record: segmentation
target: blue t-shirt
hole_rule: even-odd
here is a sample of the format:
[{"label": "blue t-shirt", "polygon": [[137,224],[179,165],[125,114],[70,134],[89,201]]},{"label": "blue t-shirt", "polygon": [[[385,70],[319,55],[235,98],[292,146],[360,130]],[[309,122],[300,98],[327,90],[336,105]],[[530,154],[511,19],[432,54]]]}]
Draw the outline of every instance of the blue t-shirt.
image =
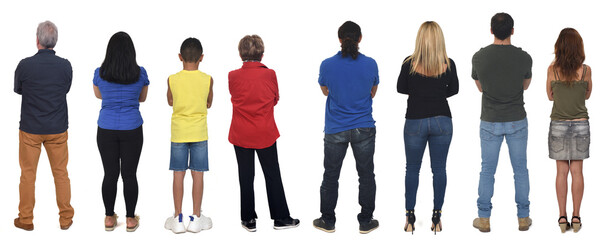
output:
[{"label": "blue t-shirt", "polygon": [[109,82],[101,78],[99,74],[100,68],[97,68],[94,73],[93,84],[99,88],[102,98],[102,108],[101,108],[98,120],[98,126],[101,128],[111,130],[132,130],[138,128],[143,124],[143,120],[139,110],[139,97],[143,87],[149,85],[149,81],[146,71],[143,67],[140,67],[140,76],[137,82],[130,84],[121,84]]},{"label": "blue t-shirt", "polygon": [[378,69],[375,60],[360,53],[355,60],[348,56],[344,58],[340,51],[334,56],[323,61],[320,67],[319,82],[320,86],[326,86],[329,91],[326,103],[325,116],[325,134],[332,134],[356,128],[371,127],[375,127],[375,122],[372,117],[372,102],[371,91],[372,87],[379,84]]}]

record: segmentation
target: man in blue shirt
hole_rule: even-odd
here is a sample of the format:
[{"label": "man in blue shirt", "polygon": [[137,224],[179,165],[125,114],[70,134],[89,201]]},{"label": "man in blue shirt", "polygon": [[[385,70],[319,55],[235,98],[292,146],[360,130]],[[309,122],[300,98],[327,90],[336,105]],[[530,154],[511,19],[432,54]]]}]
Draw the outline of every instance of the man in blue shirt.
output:
[{"label": "man in blue shirt", "polygon": [[334,56],[323,61],[320,68],[319,83],[324,94],[327,98],[325,114],[324,161],[325,172],[320,190],[321,196],[321,217],[314,220],[313,225],[317,228],[326,232],[335,232],[335,209],[338,196],[338,181],[343,160],[347,150],[348,144],[351,144],[359,177],[359,202],[362,208],[358,216],[360,233],[369,233],[379,226],[378,221],[372,218],[375,205],[375,195],[376,191],[373,159],[375,144],[375,122],[372,117],[372,99],[375,95],[379,81],[377,64],[373,59],[358,52],[358,45],[362,37],[360,27],[355,23],[348,21],[341,26],[338,33],[341,44],[342,50]]},{"label": "man in blue shirt", "polygon": [[56,27],[50,20],[39,24],[37,31],[37,41],[38,53],[33,56],[21,60],[15,72],[15,78],[14,91],[22,96],[21,115],[19,138],[19,162],[21,166],[19,216],[14,221],[15,227],[27,230],[33,230],[33,210],[35,203],[35,184],[37,165],[41,151],[41,144],[43,144],[47,152],[53,175],[56,189],[56,198],[60,216],[59,220],[61,229],[66,230],[71,226],[74,211],[70,203],[71,194],[67,168],[68,157],[67,138],[68,119],[66,95],[69,91],[72,80],[72,69],[69,61],[55,55],[54,47],[58,38],[58,32]]}]

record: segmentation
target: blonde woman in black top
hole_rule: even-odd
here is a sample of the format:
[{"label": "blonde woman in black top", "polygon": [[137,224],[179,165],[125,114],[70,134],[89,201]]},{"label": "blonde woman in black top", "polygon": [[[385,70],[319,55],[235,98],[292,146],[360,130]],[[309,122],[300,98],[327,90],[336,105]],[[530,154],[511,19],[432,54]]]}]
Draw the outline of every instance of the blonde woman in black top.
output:
[{"label": "blonde woman in black top", "polygon": [[407,221],[404,227],[405,231],[414,232],[414,223],[416,219],[414,213],[421,163],[426,146],[428,143],[431,160],[431,166],[433,175],[434,203],[431,228],[434,233],[442,230],[442,224],[440,220],[446,185],[446,164],[448,152],[452,137],[452,126],[451,113],[448,105],[447,98],[458,93],[459,85],[454,62],[447,57],[443,33],[439,25],[432,21],[427,21],[421,25],[417,35],[415,50],[413,54],[405,59],[398,79],[397,88],[398,92],[409,95],[408,100],[404,133],[404,138],[406,157],[406,172],[405,183],[406,211]]}]

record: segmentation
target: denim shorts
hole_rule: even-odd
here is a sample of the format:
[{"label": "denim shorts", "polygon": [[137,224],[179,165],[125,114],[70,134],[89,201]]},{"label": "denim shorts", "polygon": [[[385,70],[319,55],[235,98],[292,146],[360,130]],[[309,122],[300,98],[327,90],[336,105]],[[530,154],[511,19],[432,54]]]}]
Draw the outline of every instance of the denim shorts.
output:
[{"label": "denim shorts", "polygon": [[[208,150],[207,141],[203,141],[199,142],[191,142],[179,143],[171,142],[170,170],[177,171],[185,171],[189,169],[200,172],[208,171]],[[190,162],[189,159],[189,152],[190,154]]]},{"label": "denim shorts", "polygon": [[549,147],[549,158],[556,160],[582,160],[589,157],[590,133],[590,129],[588,120],[580,121],[559,121],[553,120],[550,124],[548,143]]}]

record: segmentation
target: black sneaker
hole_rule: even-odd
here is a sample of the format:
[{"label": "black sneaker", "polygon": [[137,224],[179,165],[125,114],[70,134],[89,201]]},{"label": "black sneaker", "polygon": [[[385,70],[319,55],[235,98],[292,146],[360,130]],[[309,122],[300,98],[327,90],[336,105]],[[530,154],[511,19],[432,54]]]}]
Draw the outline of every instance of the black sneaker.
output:
[{"label": "black sneaker", "polygon": [[275,219],[273,228],[277,230],[287,229],[292,228],[298,227],[300,222],[298,219],[294,219],[290,217],[288,217],[284,219]]},{"label": "black sneaker", "polygon": [[326,222],[321,218],[320,218],[313,220],[313,226],[318,229],[329,233],[335,232],[335,228],[334,224],[330,224]]},{"label": "black sneaker", "polygon": [[241,224],[243,228],[250,232],[255,232],[256,230],[256,220],[254,219],[252,219],[248,221],[242,221]]},{"label": "black sneaker", "polygon": [[379,223],[376,219],[372,219],[368,222],[364,223],[360,223],[359,230],[361,234],[366,234],[378,228],[379,227]]}]

